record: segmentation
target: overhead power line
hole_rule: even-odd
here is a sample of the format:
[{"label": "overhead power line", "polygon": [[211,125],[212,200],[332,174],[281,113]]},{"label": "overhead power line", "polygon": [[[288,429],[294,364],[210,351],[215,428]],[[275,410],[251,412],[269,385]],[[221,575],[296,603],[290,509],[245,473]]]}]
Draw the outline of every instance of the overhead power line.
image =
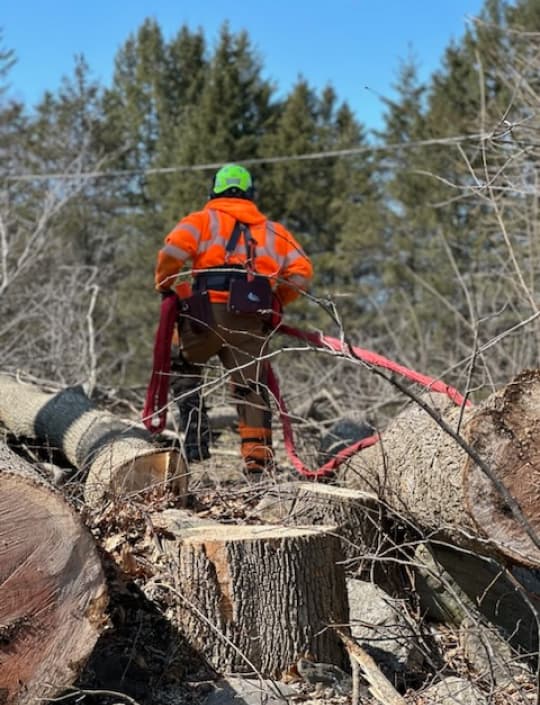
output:
[{"label": "overhead power line", "polygon": [[[374,145],[338,150],[331,150],[293,155],[241,159],[241,163],[249,166],[263,164],[269,164],[316,160],[330,158],[339,158],[357,155],[370,152],[396,152],[401,150],[429,146],[455,144],[467,141],[484,141],[493,137],[492,133],[477,133],[443,138],[438,138],[385,145]],[[217,162],[189,165],[182,165],[141,169],[82,171],[57,173],[58,172],[4,175],[0,177],[7,181],[66,180],[127,177],[139,175],[152,175],[213,170],[218,169],[223,165],[223,161]]]}]

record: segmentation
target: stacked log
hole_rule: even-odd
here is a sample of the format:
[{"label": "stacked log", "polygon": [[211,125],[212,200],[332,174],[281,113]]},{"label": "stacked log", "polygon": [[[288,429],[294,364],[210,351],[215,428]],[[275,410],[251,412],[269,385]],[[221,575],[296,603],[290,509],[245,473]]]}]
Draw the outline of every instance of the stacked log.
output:
[{"label": "stacked log", "polygon": [[[540,369],[525,372],[477,407],[457,407],[443,395],[429,394],[421,399],[441,419],[442,425],[420,405],[414,402],[394,419],[382,436],[381,442],[363,451],[353,458],[341,475],[341,482],[350,487],[373,492],[396,513],[415,524],[431,537],[438,537],[482,555],[492,555],[500,559],[533,567],[540,567]],[[451,430],[471,450],[470,454],[447,429]]]}]

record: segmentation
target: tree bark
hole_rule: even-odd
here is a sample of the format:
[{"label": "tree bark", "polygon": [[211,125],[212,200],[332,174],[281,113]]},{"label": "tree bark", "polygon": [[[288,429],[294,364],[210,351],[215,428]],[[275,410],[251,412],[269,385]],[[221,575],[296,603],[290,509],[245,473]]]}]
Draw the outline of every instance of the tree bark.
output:
[{"label": "tree bark", "polygon": [[217,670],[256,674],[277,678],[302,656],[309,654],[317,661],[343,665],[346,661],[344,650],[334,632],[327,627],[331,624],[346,624],[348,620],[348,606],[342,553],[339,540],[329,527],[295,529],[272,526],[221,526],[183,529],[180,541],[168,547],[174,551],[173,559],[177,564],[177,573],[174,577],[175,591],[180,599],[176,613],[180,627],[194,647],[203,653]]},{"label": "tree bark", "polygon": [[47,394],[32,385],[19,383],[10,377],[0,374],[0,420],[17,436],[36,439],[47,444],[50,448],[60,450],[72,465],[80,470],[84,481],[84,499],[94,507],[109,493],[122,496],[153,488],[171,487],[179,496],[185,496],[187,491],[187,475],[185,463],[177,450],[157,447],[146,429],[125,422],[108,413],[96,409],[81,387],[68,388],[56,394]]},{"label": "tree bark", "polygon": [[356,455],[341,475],[342,483],[354,488],[373,491],[395,512],[430,533],[482,554],[493,555],[533,567],[540,567],[540,549],[537,544],[540,524],[540,370],[526,371],[477,407],[458,408],[443,395],[430,394],[424,398],[482,459],[496,479],[501,482],[517,503],[529,529],[514,514],[493,482],[463,448],[418,404],[413,403],[390,424],[380,442]]},{"label": "tree bark", "polygon": [[431,619],[459,626],[466,618],[472,618],[480,622],[486,620],[497,627],[509,644],[529,654],[537,651],[540,613],[540,581],[536,572],[520,566],[506,568],[491,558],[483,557],[447,546],[429,543],[418,547],[414,554],[415,591],[422,609]]},{"label": "tree bark", "polygon": [[79,518],[60,493],[36,474],[28,463],[8,449],[4,444],[0,444],[0,704],[5,705],[24,705],[53,697],[72,684],[81,670],[106,622],[104,614],[107,602],[105,581],[100,562],[92,537]]}]

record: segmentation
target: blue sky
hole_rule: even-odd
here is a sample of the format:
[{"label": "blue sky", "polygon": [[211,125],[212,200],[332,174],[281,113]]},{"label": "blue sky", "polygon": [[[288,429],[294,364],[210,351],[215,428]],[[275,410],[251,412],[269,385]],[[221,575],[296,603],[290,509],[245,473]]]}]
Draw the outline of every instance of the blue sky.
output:
[{"label": "blue sky", "polygon": [[301,73],[316,89],[332,82],[340,99],[348,101],[360,120],[368,129],[380,127],[383,108],[380,96],[390,97],[400,63],[412,50],[418,61],[421,78],[427,78],[439,65],[449,41],[461,37],[470,18],[478,14],[484,3],[480,0],[252,0],[192,0],[188,2],[168,0],[107,0],[3,0],[0,16],[4,47],[15,50],[18,62],[10,74],[11,94],[31,105],[35,104],[45,90],[56,90],[63,75],[71,75],[75,54],[84,53],[94,78],[106,85],[110,82],[115,54],[130,34],[136,31],[146,17],[154,17],[159,23],[166,38],[172,37],[182,24],[203,28],[210,46],[216,41],[220,25],[227,19],[233,31],[246,29],[263,63],[265,77],[273,80],[281,93],[287,92]]}]

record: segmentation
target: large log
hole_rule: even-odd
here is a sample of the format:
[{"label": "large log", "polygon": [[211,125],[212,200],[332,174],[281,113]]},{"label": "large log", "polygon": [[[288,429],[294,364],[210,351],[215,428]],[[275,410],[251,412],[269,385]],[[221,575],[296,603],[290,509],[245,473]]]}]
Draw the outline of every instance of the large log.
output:
[{"label": "large log", "polygon": [[23,384],[6,375],[0,375],[0,419],[13,434],[20,437],[34,438],[63,453],[70,463],[80,470],[84,483],[84,497],[87,504],[96,505],[108,494],[124,496],[152,488],[170,487],[181,497],[187,493],[187,473],[185,464],[178,450],[156,446],[146,429],[126,422],[109,413],[97,409],[81,387],[68,388],[55,394],[44,393],[34,385]]},{"label": "large log", "polygon": [[73,683],[82,668],[106,622],[104,613],[107,604],[105,581],[100,562],[92,537],[75,512],[58,491],[39,477],[28,463],[0,443],[0,704],[5,705],[24,705],[52,698]]},{"label": "large log", "polygon": [[[444,423],[461,437],[481,460],[481,465],[418,404],[413,403],[392,422],[382,436],[382,441],[356,455],[341,475],[342,482],[351,487],[375,492],[393,510],[429,533],[481,554],[492,555],[533,567],[540,567],[540,501],[540,370],[528,370],[477,407],[461,408],[454,405],[445,396],[432,394],[423,398],[440,416]],[[496,483],[500,483],[516,504],[518,511],[512,508]]]},{"label": "large log", "polygon": [[217,670],[279,678],[302,656],[308,654],[316,661],[346,665],[345,652],[330,625],[348,623],[348,604],[341,546],[333,527],[286,528],[275,526],[237,526],[217,525],[178,529],[177,539],[168,544],[169,566],[176,566],[168,584],[178,599],[174,612],[174,618],[192,646],[202,653]]}]

